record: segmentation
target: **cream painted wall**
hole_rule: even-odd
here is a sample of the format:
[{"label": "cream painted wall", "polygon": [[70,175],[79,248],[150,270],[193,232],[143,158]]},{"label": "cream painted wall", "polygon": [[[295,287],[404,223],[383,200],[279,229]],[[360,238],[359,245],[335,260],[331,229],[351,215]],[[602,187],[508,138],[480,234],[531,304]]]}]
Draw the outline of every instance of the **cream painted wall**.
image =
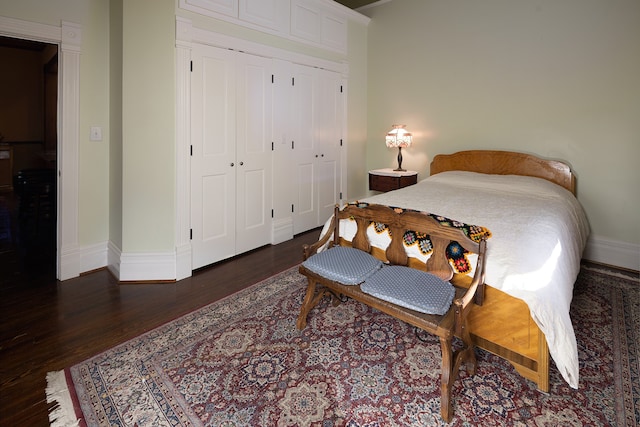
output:
[{"label": "cream painted wall", "polygon": [[[79,168],[79,198],[79,221],[78,225],[79,243],[83,245],[107,241],[109,233],[108,223],[109,219],[109,149],[110,145],[109,122],[109,41],[107,36],[109,32],[109,2],[92,0],[81,6],[85,9],[81,23],[83,27],[82,38],[82,51],[80,69],[81,76],[80,85]],[[102,141],[90,141],[90,129],[94,125],[102,128]]]},{"label": "cream painted wall", "polygon": [[122,222],[122,252],[127,253],[172,253],[175,249],[175,40],[175,0],[123,0],[122,115],[122,186],[123,217]]},{"label": "cream painted wall", "polygon": [[123,129],[122,105],[123,101],[123,78],[122,74],[123,66],[123,0],[110,0],[109,21],[109,55],[110,59],[109,66],[109,92],[110,96],[109,109],[109,132],[110,136],[109,153],[109,240],[114,247],[122,248],[123,242],[122,234],[123,230],[123,162],[123,149],[122,145]]},{"label": "cream painted wall", "polygon": [[640,168],[638,164],[640,157],[640,2],[633,0],[539,0],[520,2],[505,0],[460,0],[455,2],[431,0],[403,0],[389,2],[364,11],[371,19],[368,40],[368,85],[369,91],[367,168],[393,167],[397,153],[387,150],[383,142],[384,135],[393,123],[404,123],[414,135],[415,145],[404,151],[403,166],[420,171],[421,177],[427,176],[429,164],[434,155],[468,149],[501,149],[525,152],[568,162],[577,175],[579,199],[586,211],[592,227],[592,237],[629,244],[636,252],[640,241]]},{"label": "cream painted wall", "polygon": [[367,27],[352,22],[349,26],[349,31],[348,35],[349,41],[348,49],[349,53],[349,74],[347,116],[347,171],[348,175],[346,193],[342,195],[350,201],[364,196],[363,189],[367,187],[368,180],[366,156],[367,140],[367,101],[368,97],[367,72]]}]

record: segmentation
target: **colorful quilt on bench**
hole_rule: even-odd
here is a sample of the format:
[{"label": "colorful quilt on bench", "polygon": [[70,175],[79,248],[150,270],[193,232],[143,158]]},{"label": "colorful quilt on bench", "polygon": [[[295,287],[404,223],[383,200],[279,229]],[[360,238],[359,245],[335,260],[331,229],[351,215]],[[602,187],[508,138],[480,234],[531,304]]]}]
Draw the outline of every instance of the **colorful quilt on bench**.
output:
[{"label": "colorful quilt on bench", "polygon": [[[395,211],[399,213],[407,211],[421,213],[430,217],[437,221],[442,225],[459,229],[463,231],[468,237],[477,242],[483,238],[487,239],[491,237],[491,231],[482,226],[467,224],[438,215],[420,211],[390,206]],[[472,265],[468,257],[469,253],[458,242],[452,241],[447,248],[446,253],[456,273],[469,274],[472,270]],[[428,235],[409,230],[404,233],[403,240],[405,247],[415,246],[423,256],[431,255],[433,249],[432,243]],[[373,227],[377,234],[387,233],[390,237],[391,232],[386,224],[374,222]],[[349,204],[359,207],[364,207],[369,206],[369,203],[363,202],[355,202]]]}]

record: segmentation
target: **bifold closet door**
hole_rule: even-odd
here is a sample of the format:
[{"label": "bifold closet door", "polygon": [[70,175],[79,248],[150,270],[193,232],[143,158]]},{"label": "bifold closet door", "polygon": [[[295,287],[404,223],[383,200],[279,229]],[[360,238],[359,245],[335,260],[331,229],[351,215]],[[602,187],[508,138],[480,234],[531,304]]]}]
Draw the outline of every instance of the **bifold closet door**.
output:
[{"label": "bifold closet door", "polygon": [[333,214],[335,205],[340,199],[340,184],[341,178],[340,155],[342,136],[343,114],[343,94],[341,88],[341,77],[338,73],[321,70],[318,77],[319,93],[319,106],[317,114],[316,140],[318,144],[320,155],[318,159],[316,179],[318,198],[317,222],[320,226]]},{"label": "bifold closet door", "polygon": [[270,63],[268,59],[203,45],[194,45],[192,51],[191,96],[191,204],[192,268],[196,269],[260,246],[270,242],[271,158],[271,82]]},{"label": "bifold closet door", "polygon": [[236,66],[233,52],[206,46],[194,45],[192,52],[191,95],[191,218],[192,268],[196,269],[236,254],[235,241],[236,171],[235,164],[236,118]]},{"label": "bifold closet door", "polygon": [[294,89],[291,126],[294,130],[295,147],[293,154],[297,184],[295,195],[293,221],[295,235],[323,224],[332,215],[334,205],[340,201],[340,157],[343,109],[342,105],[341,78],[338,73],[304,66],[294,66]]},{"label": "bifold closet door", "polygon": [[236,247],[236,253],[241,253],[269,243],[271,239],[272,173],[272,112],[273,108],[272,63],[271,59],[238,53],[236,71],[237,84],[236,89]]},{"label": "bifold closet door", "polygon": [[316,124],[315,113],[318,94],[317,77],[317,70],[311,67],[296,65],[292,66],[292,92],[291,119],[289,124],[291,131],[292,139],[291,143],[293,148],[292,163],[293,168],[291,172],[295,180],[293,219],[294,234],[299,233],[317,227],[318,205],[317,187],[316,182],[318,149],[317,145],[315,128]]}]

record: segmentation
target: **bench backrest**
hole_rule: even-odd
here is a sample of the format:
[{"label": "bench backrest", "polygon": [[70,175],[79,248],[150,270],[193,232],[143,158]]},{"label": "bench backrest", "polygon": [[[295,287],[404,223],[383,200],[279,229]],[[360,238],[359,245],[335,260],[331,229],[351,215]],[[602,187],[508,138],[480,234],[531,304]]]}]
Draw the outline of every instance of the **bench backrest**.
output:
[{"label": "bench backrest", "polygon": [[[447,248],[452,241],[458,242],[467,251],[478,254],[484,251],[484,246],[468,237],[462,230],[444,225],[424,213],[408,210],[395,210],[387,206],[374,204],[347,204],[342,210],[336,205],[333,222],[333,245],[350,245],[365,252],[373,253],[371,244],[367,235],[367,228],[374,222],[385,224],[389,229],[391,241],[384,254],[386,258],[382,260],[395,265],[400,265],[416,267],[415,263],[411,264],[403,240],[406,230],[428,235],[432,243],[433,251],[425,263],[421,262],[419,269],[427,271],[447,281],[453,277],[454,270],[449,261],[446,252]],[[340,222],[344,219],[353,219],[357,225],[357,232],[350,243],[345,241],[340,234]]]}]

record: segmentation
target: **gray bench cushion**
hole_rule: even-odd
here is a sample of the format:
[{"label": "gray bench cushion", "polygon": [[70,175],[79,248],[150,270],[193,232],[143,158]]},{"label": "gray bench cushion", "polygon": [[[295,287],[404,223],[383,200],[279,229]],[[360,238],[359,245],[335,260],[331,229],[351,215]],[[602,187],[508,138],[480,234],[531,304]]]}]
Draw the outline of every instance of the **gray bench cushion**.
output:
[{"label": "gray bench cushion", "polygon": [[448,311],[455,295],[455,289],[452,284],[443,280],[432,274],[407,267],[393,265],[384,267],[374,275],[368,278],[361,286],[362,291],[378,298],[422,313],[442,315]]},{"label": "gray bench cushion", "polygon": [[369,254],[363,251],[349,247],[336,246],[320,252],[313,255],[302,263],[307,269],[328,279],[346,285],[356,285],[362,283],[371,275],[380,269],[382,265],[381,261]]}]

